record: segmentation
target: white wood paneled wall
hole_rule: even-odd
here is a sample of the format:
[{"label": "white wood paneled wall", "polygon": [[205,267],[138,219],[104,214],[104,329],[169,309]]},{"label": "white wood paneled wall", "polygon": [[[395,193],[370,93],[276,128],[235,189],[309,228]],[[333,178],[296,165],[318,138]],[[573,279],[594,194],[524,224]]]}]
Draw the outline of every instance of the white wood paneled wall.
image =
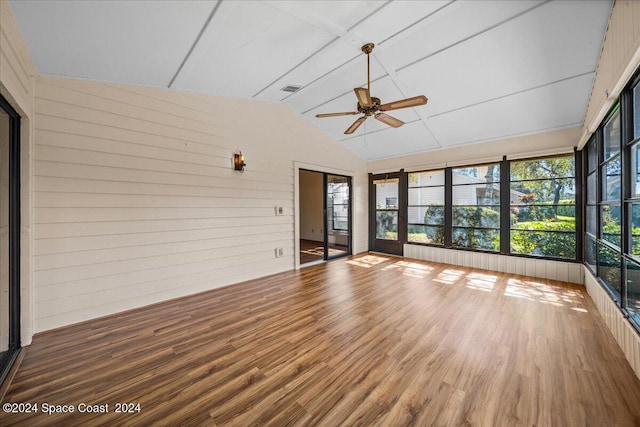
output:
[{"label": "white wood paneled wall", "polygon": [[[49,329],[169,299],[294,269],[294,160],[341,169],[354,173],[354,252],[367,250],[366,205],[367,188],[366,164],[282,104],[207,96],[163,90],[40,76],[36,82],[35,216],[34,267],[36,332]],[[244,174],[232,171],[232,154],[240,148],[248,165]],[[275,206],[284,206],[285,216],[276,216]],[[285,249],[283,258],[274,257],[277,246]]]},{"label": "white wood paneled wall", "polygon": [[468,267],[540,278],[583,284],[584,276],[582,264],[502,255],[467,251],[427,246],[404,244],[404,257]]},{"label": "white wood paneled wall", "polygon": [[603,46],[597,66],[596,73],[583,126],[583,136],[580,141],[579,149],[586,143],[593,130],[598,126],[640,63],[640,2],[636,0],[616,0],[613,6]]},{"label": "white wood paneled wall", "polygon": [[611,331],[615,339],[620,346],[636,375],[640,378],[640,337],[608,294],[589,271],[587,267],[583,267],[585,276],[585,285],[588,293],[594,302],[608,327]]}]

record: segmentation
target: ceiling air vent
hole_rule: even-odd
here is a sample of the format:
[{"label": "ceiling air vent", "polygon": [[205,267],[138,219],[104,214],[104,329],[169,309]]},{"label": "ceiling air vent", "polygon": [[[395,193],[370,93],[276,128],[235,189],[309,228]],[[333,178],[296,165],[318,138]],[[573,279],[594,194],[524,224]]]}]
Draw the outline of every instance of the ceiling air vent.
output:
[{"label": "ceiling air vent", "polygon": [[301,86],[292,85],[288,85],[282,88],[281,87],[281,91],[293,93],[301,89],[303,87]]}]

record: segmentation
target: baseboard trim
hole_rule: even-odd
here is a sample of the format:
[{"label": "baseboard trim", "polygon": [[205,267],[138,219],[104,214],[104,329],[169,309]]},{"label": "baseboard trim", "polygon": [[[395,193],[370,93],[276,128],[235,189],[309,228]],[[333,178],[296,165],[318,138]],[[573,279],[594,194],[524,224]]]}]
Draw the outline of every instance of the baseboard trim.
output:
[{"label": "baseboard trim", "polygon": [[635,374],[640,380],[640,336],[608,293],[591,273],[586,266],[583,266],[585,273],[585,286],[588,293],[601,315],[605,323],[611,332],[624,354]]},{"label": "baseboard trim", "polygon": [[579,284],[584,284],[584,276],[583,265],[579,263],[530,258],[459,250],[428,246],[404,244],[404,257],[454,265],[508,273],[538,278],[554,280]]}]

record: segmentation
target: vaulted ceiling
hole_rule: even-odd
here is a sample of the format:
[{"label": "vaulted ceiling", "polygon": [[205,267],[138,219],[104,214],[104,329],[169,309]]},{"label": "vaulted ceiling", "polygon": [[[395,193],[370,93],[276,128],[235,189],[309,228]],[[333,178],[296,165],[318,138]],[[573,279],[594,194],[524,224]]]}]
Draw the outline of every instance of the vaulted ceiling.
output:
[{"label": "vaulted ceiling", "polygon": [[[9,1],[40,74],[54,75],[199,92],[207,94],[283,102],[364,160],[372,160],[582,125],[611,7],[611,1],[418,1],[414,0],[378,1],[257,1],[241,0],[203,1]],[[355,87],[366,86],[366,57],[359,48],[368,41],[377,44],[371,56],[371,94],[385,102],[423,94],[430,98],[426,106],[397,110],[389,113],[407,123],[398,129],[391,128],[371,118],[352,135],[342,134],[357,116],[316,119],[318,113],[356,110]],[[281,91],[287,84],[302,87],[295,93]]]}]

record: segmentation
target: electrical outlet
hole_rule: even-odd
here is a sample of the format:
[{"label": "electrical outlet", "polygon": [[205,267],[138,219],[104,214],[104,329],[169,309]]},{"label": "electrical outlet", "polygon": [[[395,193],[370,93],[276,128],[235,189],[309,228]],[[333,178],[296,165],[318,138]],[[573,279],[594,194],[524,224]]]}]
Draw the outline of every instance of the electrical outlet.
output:
[{"label": "electrical outlet", "polygon": [[280,216],[284,215],[284,210],[283,206],[276,206],[275,209],[276,216]]},{"label": "electrical outlet", "polygon": [[275,254],[276,258],[279,258],[284,257],[284,252],[283,248],[276,248],[275,250]]}]

